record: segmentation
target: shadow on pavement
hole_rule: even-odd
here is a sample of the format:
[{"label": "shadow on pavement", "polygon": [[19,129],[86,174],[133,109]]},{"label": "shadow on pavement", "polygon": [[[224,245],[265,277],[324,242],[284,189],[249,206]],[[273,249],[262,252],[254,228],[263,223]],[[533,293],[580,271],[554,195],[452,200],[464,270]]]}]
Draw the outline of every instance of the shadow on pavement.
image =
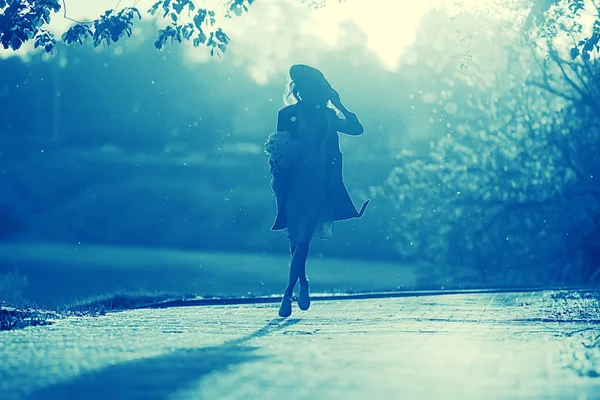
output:
[{"label": "shadow on pavement", "polygon": [[298,323],[300,319],[291,319],[283,320],[278,318],[271,321],[259,330],[238,339],[228,341],[219,346],[176,350],[164,355],[121,363],[79,375],[72,380],[44,387],[30,394],[27,399],[61,399],[74,398],[97,399],[130,399],[134,398],[157,399],[167,398],[179,389],[184,389],[210,373],[226,369],[234,365],[256,360],[262,357],[254,354],[256,348],[245,344],[251,340],[267,335]]}]

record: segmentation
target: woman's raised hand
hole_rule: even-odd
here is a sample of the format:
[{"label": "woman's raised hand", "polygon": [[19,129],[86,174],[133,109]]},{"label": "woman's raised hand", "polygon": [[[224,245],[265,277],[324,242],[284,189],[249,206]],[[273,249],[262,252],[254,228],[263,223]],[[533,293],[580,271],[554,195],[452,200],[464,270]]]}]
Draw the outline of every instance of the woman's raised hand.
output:
[{"label": "woman's raised hand", "polygon": [[337,108],[340,109],[342,106],[339,93],[334,89],[332,87],[330,98],[331,103]]}]

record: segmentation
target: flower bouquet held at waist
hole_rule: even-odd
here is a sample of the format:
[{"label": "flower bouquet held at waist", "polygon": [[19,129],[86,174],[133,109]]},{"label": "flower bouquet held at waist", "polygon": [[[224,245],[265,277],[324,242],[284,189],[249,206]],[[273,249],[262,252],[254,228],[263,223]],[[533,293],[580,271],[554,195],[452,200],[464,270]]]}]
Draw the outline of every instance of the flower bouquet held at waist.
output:
[{"label": "flower bouquet held at waist", "polygon": [[291,167],[297,160],[300,144],[289,131],[279,131],[274,133],[270,134],[264,146],[264,151],[269,157],[269,163],[275,171]]}]

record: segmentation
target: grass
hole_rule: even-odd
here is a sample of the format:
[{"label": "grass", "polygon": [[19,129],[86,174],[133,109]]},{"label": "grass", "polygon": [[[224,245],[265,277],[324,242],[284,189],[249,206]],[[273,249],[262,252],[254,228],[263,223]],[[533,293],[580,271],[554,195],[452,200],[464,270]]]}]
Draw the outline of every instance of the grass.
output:
[{"label": "grass", "polygon": [[596,291],[556,291],[551,297],[554,303],[553,305],[552,316],[558,320],[590,320],[597,319],[600,314],[600,292]]},{"label": "grass", "polygon": [[554,304],[552,314],[557,320],[566,321],[578,320],[584,323],[578,328],[564,335],[570,339],[565,342],[561,353],[565,366],[582,378],[596,378],[600,377],[600,327],[598,320],[600,313],[600,291],[558,291],[550,295]]},{"label": "grass", "polygon": [[52,320],[60,317],[60,315],[52,311],[40,310],[29,308],[21,309],[4,306],[0,306],[0,331],[4,331],[20,329],[30,326],[39,326],[52,324]]}]

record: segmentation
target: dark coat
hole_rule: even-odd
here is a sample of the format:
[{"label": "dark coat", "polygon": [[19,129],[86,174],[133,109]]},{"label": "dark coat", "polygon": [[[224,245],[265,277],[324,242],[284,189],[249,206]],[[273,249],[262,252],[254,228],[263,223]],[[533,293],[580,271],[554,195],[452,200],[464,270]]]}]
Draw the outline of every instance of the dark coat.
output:
[{"label": "dark coat", "polygon": [[[327,154],[329,155],[332,168],[328,173],[332,175],[329,180],[331,182],[328,188],[328,199],[332,204],[334,212],[334,221],[339,221],[362,217],[370,200],[365,201],[359,211],[355,206],[343,181],[343,160],[339,145],[339,135],[338,131],[343,130],[343,125],[344,121],[339,118],[332,109],[328,109],[331,119],[340,123],[331,125],[335,132],[334,139],[327,143]],[[271,230],[281,230],[287,227],[285,211],[287,174],[291,171],[272,171],[273,177],[271,181],[271,186],[276,196],[277,214],[276,218]],[[279,113],[277,127],[277,131],[290,131],[293,135],[297,133],[298,128],[297,126],[298,104],[283,108]]]}]

